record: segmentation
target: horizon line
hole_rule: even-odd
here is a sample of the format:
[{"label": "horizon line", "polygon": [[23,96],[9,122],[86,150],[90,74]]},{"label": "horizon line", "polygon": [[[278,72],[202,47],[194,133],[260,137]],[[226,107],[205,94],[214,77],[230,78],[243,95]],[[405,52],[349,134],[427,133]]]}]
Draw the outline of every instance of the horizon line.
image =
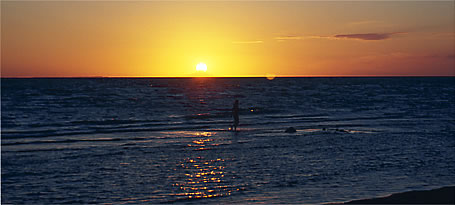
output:
[{"label": "horizon line", "polygon": [[24,78],[28,79],[39,78],[272,78],[270,79],[279,78],[310,78],[314,77],[316,78],[325,77],[329,78],[330,77],[384,77],[455,77],[455,73],[454,75],[283,75],[275,76],[253,75],[231,76],[10,76],[6,77],[0,76],[1,79],[13,78],[14,79]]}]

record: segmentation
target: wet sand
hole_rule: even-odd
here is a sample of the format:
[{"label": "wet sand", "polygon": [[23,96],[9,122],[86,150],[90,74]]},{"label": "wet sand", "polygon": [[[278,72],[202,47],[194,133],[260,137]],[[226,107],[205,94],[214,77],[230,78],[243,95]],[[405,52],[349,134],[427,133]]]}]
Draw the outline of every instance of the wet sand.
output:
[{"label": "wet sand", "polygon": [[455,204],[455,186],[451,186],[449,187],[445,187],[431,190],[421,191],[412,191],[401,193],[393,194],[389,196],[377,198],[358,200],[347,202],[344,204]]}]

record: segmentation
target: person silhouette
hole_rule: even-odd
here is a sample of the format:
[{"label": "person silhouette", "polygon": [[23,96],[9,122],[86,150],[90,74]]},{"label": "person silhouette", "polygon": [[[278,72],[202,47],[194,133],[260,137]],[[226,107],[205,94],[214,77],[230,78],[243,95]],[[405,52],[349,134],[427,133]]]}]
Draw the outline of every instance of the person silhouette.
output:
[{"label": "person silhouette", "polygon": [[237,100],[235,100],[232,110],[232,115],[234,119],[233,126],[234,131],[236,131],[236,129],[239,124],[239,101]]}]

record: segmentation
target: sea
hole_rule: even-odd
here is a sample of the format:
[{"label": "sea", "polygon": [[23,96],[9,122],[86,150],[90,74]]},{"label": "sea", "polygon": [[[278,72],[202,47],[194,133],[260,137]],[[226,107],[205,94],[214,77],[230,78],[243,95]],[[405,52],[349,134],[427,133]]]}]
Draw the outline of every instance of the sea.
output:
[{"label": "sea", "polygon": [[[455,77],[323,77],[279,78],[257,78],[53,78],[1,79],[1,204],[91,204],[222,203],[286,203],[321,204],[369,198],[413,190],[425,190],[455,185]],[[232,108],[235,100],[239,100],[240,122],[237,131],[232,131]],[[293,134],[284,131],[291,127],[297,129]]]}]

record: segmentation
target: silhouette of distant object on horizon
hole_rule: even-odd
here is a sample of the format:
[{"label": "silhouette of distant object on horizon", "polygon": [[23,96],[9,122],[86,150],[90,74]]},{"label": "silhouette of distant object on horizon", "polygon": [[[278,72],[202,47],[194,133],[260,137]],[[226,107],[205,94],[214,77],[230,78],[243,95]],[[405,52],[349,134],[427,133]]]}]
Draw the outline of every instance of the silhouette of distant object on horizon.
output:
[{"label": "silhouette of distant object on horizon", "polygon": [[237,127],[239,124],[239,101],[237,100],[235,100],[232,110],[232,114],[234,121],[232,126],[231,127],[235,132],[237,128]]},{"label": "silhouette of distant object on horizon", "polygon": [[286,129],[285,132],[288,133],[295,133],[296,131],[297,130],[293,127],[290,127]]}]

